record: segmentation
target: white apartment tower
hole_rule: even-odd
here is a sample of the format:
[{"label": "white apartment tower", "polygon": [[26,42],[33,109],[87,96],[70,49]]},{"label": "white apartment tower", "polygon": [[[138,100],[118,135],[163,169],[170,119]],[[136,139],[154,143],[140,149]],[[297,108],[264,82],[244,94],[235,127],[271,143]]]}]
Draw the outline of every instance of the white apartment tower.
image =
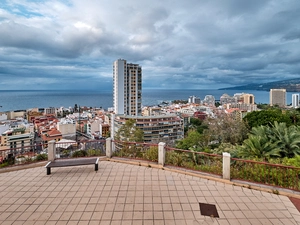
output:
[{"label": "white apartment tower", "polygon": [[113,97],[114,113],[119,114],[135,116],[141,116],[142,90],[142,68],[138,64],[134,64],[128,63],[123,59],[119,59],[114,62],[113,67]]},{"label": "white apartment tower", "polygon": [[294,108],[298,108],[299,106],[299,94],[292,94],[292,107]]},{"label": "white apartment tower", "polygon": [[277,105],[281,107],[285,107],[286,105],[286,89],[270,89],[270,106],[272,106]]}]

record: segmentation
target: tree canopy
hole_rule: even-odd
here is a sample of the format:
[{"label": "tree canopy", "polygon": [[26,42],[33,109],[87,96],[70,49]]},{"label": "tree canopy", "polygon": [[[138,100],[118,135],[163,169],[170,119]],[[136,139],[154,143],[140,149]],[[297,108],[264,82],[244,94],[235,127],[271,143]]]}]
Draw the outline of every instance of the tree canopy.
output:
[{"label": "tree canopy", "polygon": [[144,134],[143,131],[135,126],[135,120],[131,119],[130,119],[126,121],[125,124],[120,127],[115,136],[115,140],[131,142],[143,142],[144,138]]},{"label": "tree canopy", "polygon": [[249,113],[245,116],[243,120],[246,122],[250,129],[254,127],[261,126],[261,125],[266,126],[271,126],[276,121],[279,123],[284,122],[288,126],[292,125],[292,121],[290,117],[286,112],[279,109],[269,109],[265,110],[259,111],[254,111]]}]

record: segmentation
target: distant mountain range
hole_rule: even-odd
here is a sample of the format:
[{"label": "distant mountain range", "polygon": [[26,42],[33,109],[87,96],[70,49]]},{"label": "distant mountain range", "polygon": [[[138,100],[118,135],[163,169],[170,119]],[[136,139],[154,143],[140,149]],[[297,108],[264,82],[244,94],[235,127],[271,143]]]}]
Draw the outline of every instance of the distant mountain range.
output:
[{"label": "distant mountain range", "polygon": [[253,90],[268,91],[271,89],[286,89],[287,92],[300,92],[300,78],[295,78],[297,79],[293,79],[278,81],[266,83],[262,83],[250,84],[242,86],[238,86],[227,88],[222,88],[218,90]]}]

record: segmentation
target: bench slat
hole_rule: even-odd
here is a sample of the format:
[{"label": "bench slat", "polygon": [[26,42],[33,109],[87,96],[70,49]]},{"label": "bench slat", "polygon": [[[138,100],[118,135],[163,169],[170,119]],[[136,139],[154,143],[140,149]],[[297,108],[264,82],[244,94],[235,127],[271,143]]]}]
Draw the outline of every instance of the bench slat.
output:
[{"label": "bench slat", "polygon": [[99,158],[82,158],[80,159],[75,159],[61,160],[51,161],[47,163],[45,167],[47,170],[47,175],[50,175],[51,173],[51,168],[54,167],[61,167],[74,166],[87,165],[94,164],[95,166],[95,171],[98,171],[98,166]]},{"label": "bench slat", "polygon": [[75,166],[83,165],[96,164],[98,162],[98,158],[91,158],[87,159],[75,159],[61,160],[57,160],[49,163],[44,167],[58,167]]}]

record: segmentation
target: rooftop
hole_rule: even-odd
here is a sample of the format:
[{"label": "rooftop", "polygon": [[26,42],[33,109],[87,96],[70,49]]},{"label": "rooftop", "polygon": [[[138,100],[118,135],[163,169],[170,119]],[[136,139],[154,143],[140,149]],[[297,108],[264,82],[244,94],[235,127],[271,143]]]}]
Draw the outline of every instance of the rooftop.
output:
[{"label": "rooftop", "polygon": [[[180,225],[219,224],[256,224],[283,224],[287,225],[300,223],[300,213],[288,197],[227,184],[198,177],[182,174],[171,170],[107,161],[99,161],[99,171],[95,172],[92,165],[73,167],[53,168],[51,175],[46,176],[46,169],[42,166],[14,171],[0,174],[0,224],[57,224],[74,224],[133,225],[176,224]],[[201,215],[199,203],[206,203],[215,205],[218,212],[219,218]]]}]

